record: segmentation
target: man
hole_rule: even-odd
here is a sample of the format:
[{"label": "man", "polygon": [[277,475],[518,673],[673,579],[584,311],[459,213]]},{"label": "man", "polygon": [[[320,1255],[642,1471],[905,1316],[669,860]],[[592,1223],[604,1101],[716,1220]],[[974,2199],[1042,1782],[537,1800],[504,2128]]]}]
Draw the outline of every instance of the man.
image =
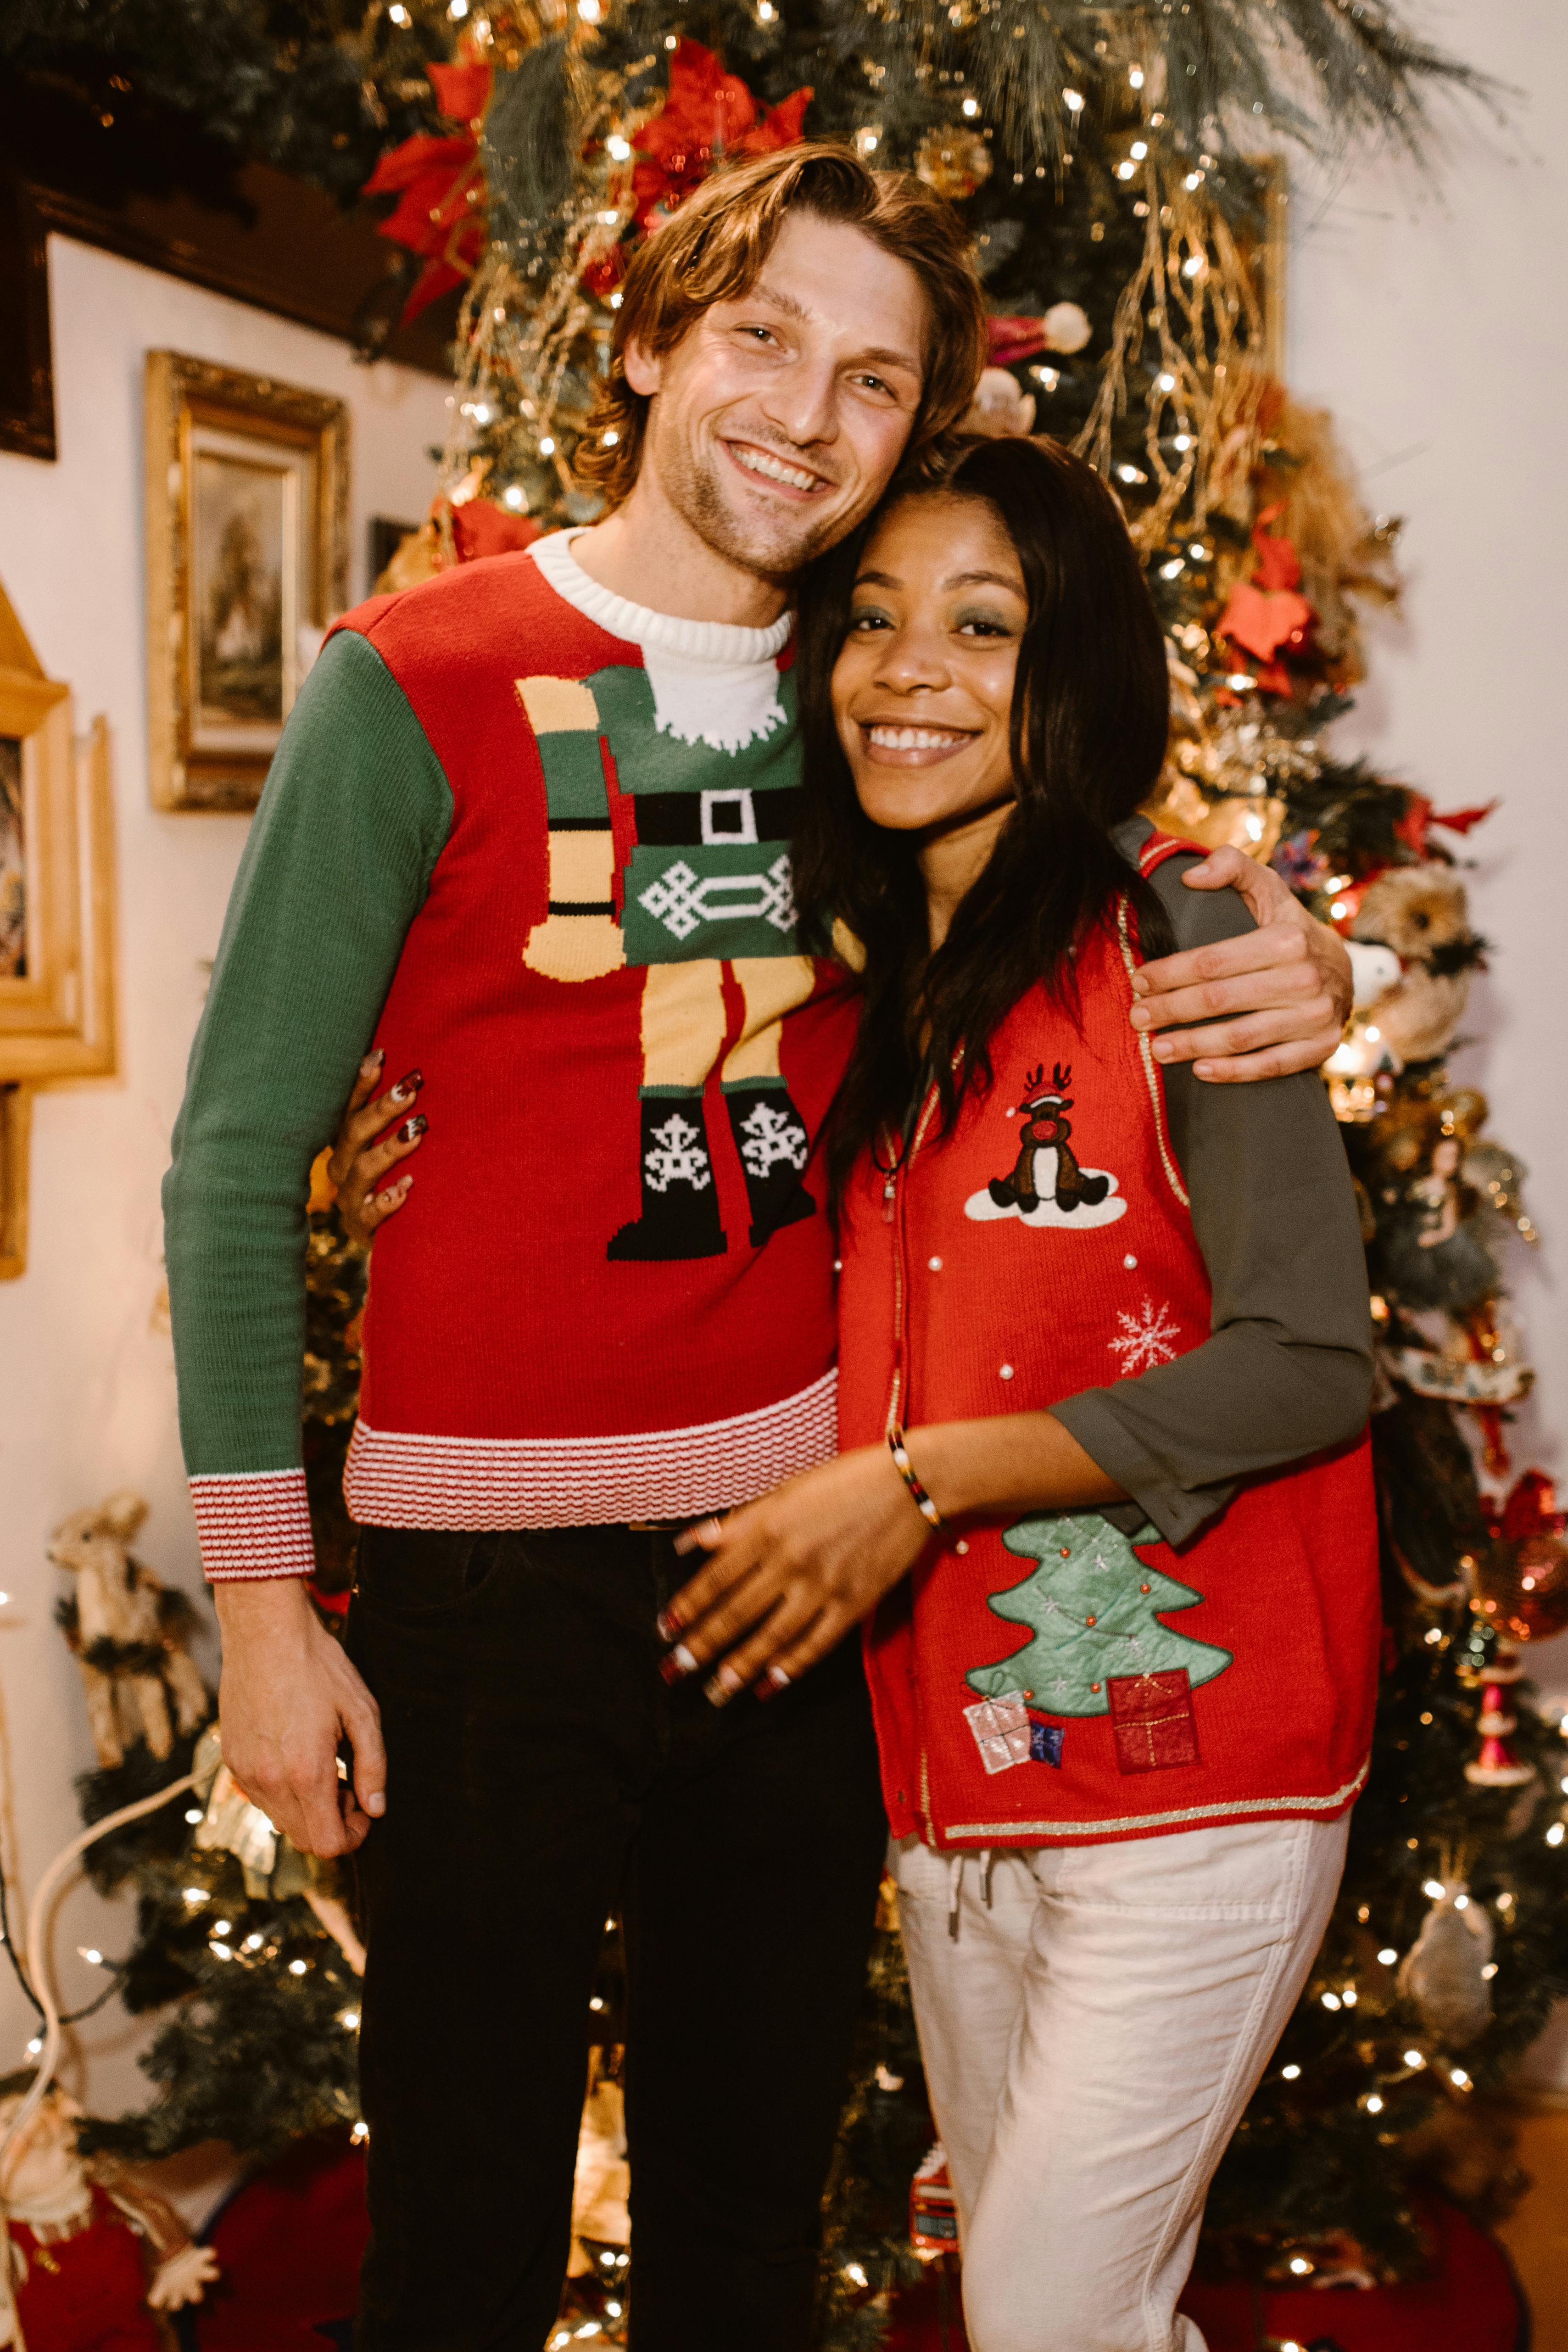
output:
[{"label": "man", "polygon": [[[359,1849],[369,1954],[361,2042],[373,2224],[359,2339],[369,2352],[541,2344],[556,2307],[568,2231],[587,1992],[607,1906],[625,1919],[638,2352],[800,2352],[809,2339],[818,2203],[839,2105],[884,1832],[863,1685],[852,1643],[768,1705],[717,1709],[661,1675],[656,1616],[686,1577],[672,1541],[682,1524],[750,1498],[833,1450],[831,1237],[805,1160],[842,1066],[853,1003],[794,939],[785,845],[797,775],[787,654],[791,578],[867,514],[905,454],[962,416],[984,355],[981,306],[951,216],[914,181],[871,173],[843,150],[806,146],[757,161],[695,196],[632,263],[596,430],[608,520],[361,608],[329,644],[286,731],[235,886],[165,1189],[183,1440],[225,1641],[222,1723],[230,1767],[296,1843],[324,1855]],[[311,1566],[298,1421],[305,1178],[373,1035],[415,1137],[422,1088],[434,1116],[408,1208],[379,1239],[348,1499],[365,1528],[348,1656],[319,1630],[298,1579]],[[1227,1078],[1312,1066],[1335,1041],[1343,952],[1250,867],[1245,885],[1269,926],[1165,971],[1151,1025],[1236,1010],[1250,1016],[1176,1042]]]}]

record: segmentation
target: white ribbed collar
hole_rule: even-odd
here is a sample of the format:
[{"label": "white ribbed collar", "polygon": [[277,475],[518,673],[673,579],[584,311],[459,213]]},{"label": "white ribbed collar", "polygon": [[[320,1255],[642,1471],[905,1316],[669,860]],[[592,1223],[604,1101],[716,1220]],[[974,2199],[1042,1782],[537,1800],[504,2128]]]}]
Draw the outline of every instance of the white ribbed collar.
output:
[{"label": "white ribbed collar", "polygon": [[773,662],[789,639],[794,621],[789,612],[767,629],[675,617],[632,603],[594,581],[573,555],[570,543],[580,532],[574,529],[553,532],[533,542],[528,551],[552,589],[574,608],[612,635],[639,646],[722,667]]}]

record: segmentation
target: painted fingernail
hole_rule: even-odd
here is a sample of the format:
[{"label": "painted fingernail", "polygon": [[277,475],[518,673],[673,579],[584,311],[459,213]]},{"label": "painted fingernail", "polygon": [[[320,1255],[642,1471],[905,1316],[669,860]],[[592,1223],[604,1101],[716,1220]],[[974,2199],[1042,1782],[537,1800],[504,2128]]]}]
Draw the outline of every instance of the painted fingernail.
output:
[{"label": "painted fingernail", "polygon": [[422,1073],[417,1068],[402,1076],[391,1090],[391,1099],[401,1102],[411,1099],[422,1087],[424,1083]]},{"label": "painted fingernail", "polygon": [[696,1670],[697,1661],[685,1644],[677,1644],[659,1664],[659,1672],[667,1683],[673,1684]]},{"label": "painted fingernail", "polygon": [[408,1144],[416,1141],[428,1129],[428,1119],[422,1114],[414,1114],[403,1121],[396,1130],[396,1139]]},{"label": "painted fingernail", "polygon": [[667,1643],[674,1641],[682,1627],[682,1621],[673,1607],[666,1607],[658,1613],[655,1622],[655,1627],[660,1639]]},{"label": "painted fingernail", "polygon": [[789,1685],[790,1677],[784,1670],[773,1665],[755,1688],[755,1694],[759,1702],[765,1701]]},{"label": "painted fingernail", "polygon": [[728,1668],[722,1668],[704,1686],[704,1696],[715,1708],[726,1706],[739,1685]]},{"label": "painted fingernail", "polygon": [[379,1049],[375,1049],[366,1055],[360,1066],[361,1078],[371,1079],[379,1072],[384,1062],[384,1053]]}]

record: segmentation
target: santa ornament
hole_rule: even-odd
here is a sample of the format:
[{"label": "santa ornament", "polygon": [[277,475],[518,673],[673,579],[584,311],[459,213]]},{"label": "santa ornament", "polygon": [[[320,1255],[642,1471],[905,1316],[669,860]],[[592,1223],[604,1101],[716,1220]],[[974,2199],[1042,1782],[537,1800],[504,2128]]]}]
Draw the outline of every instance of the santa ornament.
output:
[{"label": "santa ornament", "polygon": [[108,2159],[84,2160],[76,2146],[80,2110],[53,2084],[16,2137],[6,2139],[35,2082],[31,2069],[0,2079],[0,2209],[5,2216],[6,2261],[0,2283],[0,2343],[24,2352],[163,2352],[169,2338],[155,2315],[199,2301],[218,2271],[212,2249],[196,2244],[168,2201],[128,2168]]}]

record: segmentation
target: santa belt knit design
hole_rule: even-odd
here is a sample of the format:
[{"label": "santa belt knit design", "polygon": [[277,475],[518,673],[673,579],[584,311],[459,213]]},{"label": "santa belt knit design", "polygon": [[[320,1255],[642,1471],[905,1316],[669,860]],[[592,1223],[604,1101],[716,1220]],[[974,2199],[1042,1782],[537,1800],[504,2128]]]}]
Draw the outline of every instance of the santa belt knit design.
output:
[{"label": "santa belt knit design", "polygon": [[351,1440],[343,1488],[350,1515],[361,1524],[402,1528],[502,1529],[685,1518],[745,1503],[779,1481],[830,1459],[837,1449],[837,1377],[831,1372],[794,1396],[751,1412],[679,1429],[583,1439],[498,1440],[415,1434],[374,1429],[361,1420]]}]

